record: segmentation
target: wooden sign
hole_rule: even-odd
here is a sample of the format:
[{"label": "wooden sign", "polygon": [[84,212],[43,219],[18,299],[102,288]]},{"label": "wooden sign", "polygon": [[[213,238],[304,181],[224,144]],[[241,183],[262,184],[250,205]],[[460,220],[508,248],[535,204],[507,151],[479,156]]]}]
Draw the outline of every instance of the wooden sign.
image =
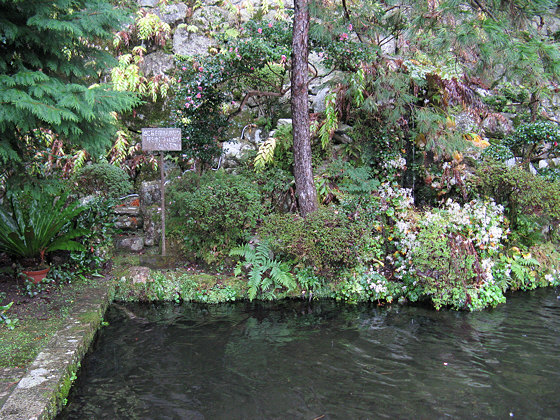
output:
[{"label": "wooden sign", "polygon": [[142,128],[142,149],[145,151],[182,151],[181,134],[181,129],[177,128]]},{"label": "wooden sign", "polygon": [[160,151],[160,162],[159,162],[161,182],[161,213],[162,227],[161,248],[162,256],[166,256],[165,211],[165,184],[164,161],[164,151],[182,151],[181,134],[181,129],[177,128],[142,128],[142,149],[145,151]]}]

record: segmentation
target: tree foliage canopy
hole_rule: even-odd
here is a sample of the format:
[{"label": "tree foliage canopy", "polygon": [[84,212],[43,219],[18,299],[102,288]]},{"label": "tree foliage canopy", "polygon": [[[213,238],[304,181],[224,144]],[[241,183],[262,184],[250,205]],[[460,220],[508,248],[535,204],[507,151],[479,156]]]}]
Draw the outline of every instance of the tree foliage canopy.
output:
[{"label": "tree foliage canopy", "polygon": [[28,160],[41,140],[41,130],[47,130],[71,144],[85,148],[92,153],[100,153],[111,143],[116,117],[114,113],[128,110],[137,103],[136,98],[128,93],[116,92],[100,82],[114,60],[102,47],[104,42],[112,38],[112,30],[123,21],[125,14],[105,0],[36,0],[32,1],[10,0],[0,0],[0,159],[4,164]]}]

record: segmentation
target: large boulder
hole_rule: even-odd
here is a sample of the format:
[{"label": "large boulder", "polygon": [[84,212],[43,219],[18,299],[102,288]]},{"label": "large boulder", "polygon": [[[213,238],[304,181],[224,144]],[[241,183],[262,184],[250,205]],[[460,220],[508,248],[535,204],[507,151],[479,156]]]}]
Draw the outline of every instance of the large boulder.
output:
[{"label": "large boulder", "polygon": [[189,32],[185,26],[181,26],[177,28],[173,37],[173,50],[175,54],[184,56],[205,55],[209,54],[208,50],[214,45],[213,41],[204,35]]},{"label": "large boulder", "polygon": [[512,121],[500,114],[490,114],[484,119],[482,123],[482,127],[484,131],[486,137],[495,138],[504,138],[508,135],[513,131],[513,126]]},{"label": "large boulder", "polygon": [[173,55],[164,53],[163,51],[156,51],[158,52],[151,53],[145,56],[143,61],[140,64],[140,69],[144,75],[148,77],[153,76],[162,75],[174,68],[174,60]]},{"label": "large boulder", "polygon": [[162,21],[172,26],[176,26],[177,24],[185,22],[189,9],[187,5],[183,3],[175,3],[177,4],[160,5],[159,9],[155,12]]}]

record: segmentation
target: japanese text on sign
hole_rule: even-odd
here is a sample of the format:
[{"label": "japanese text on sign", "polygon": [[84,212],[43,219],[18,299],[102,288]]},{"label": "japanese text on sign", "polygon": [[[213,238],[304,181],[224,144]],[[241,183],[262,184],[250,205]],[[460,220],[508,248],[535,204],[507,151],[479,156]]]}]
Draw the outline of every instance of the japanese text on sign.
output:
[{"label": "japanese text on sign", "polygon": [[182,149],[181,138],[181,130],[178,128],[142,128],[142,149],[145,151],[179,151]]}]

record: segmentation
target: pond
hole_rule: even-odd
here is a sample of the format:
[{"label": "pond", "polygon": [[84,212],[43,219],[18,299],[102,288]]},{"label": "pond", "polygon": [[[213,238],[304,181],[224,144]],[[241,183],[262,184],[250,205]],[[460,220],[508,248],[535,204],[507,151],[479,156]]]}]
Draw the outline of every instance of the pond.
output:
[{"label": "pond", "polygon": [[452,418],[558,418],[560,411],[560,309],[559,290],[550,288],[508,296],[508,303],[493,310],[471,313],[444,311],[437,312],[429,308],[406,306],[345,305],[329,301],[319,302],[236,303],[211,306],[190,304],[178,305],[113,305],[107,315],[109,325],[101,330],[92,351],[85,359],[60,419],[300,419]]}]

